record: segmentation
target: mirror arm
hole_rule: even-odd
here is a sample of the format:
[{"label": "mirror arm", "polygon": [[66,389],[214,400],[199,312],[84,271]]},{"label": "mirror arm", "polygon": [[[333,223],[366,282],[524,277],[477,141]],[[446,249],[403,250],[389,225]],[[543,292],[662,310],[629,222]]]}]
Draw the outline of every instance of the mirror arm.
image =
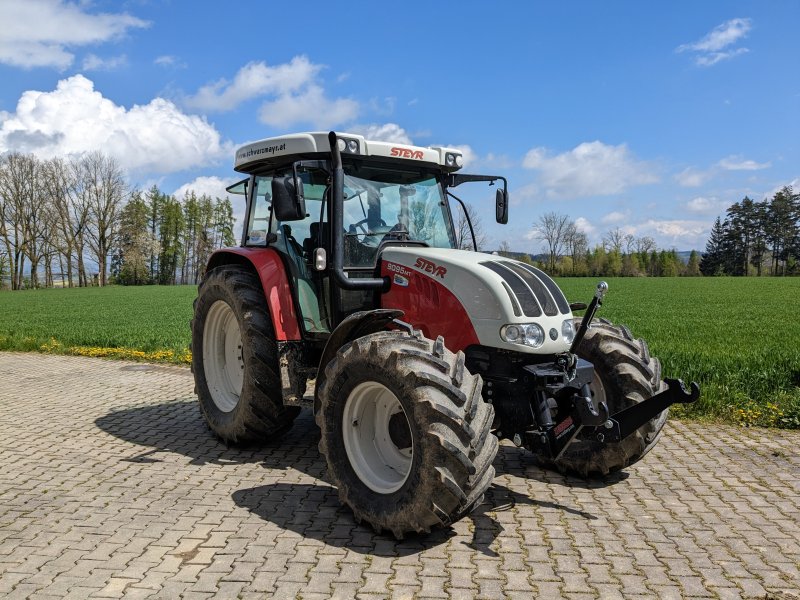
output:
[{"label": "mirror arm", "polygon": [[467,211],[465,203],[458,197],[453,194],[449,191],[446,191],[447,195],[453,198],[458,201],[461,206],[466,220],[472,237],[474,251],[478,251],[477,245],[477,241],[475,236],[472,224]]}]

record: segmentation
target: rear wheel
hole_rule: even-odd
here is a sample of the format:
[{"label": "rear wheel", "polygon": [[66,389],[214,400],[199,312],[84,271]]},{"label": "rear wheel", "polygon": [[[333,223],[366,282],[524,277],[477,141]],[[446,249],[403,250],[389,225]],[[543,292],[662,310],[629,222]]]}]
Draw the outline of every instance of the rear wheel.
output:
[{"label": "rear wheel", "polygon": [[201,412],[212,431],[226,442],[244,445],[265,440],[280,434],[291,426],[298,409],[283,406],[278,368],[277,346],[263,291],[255,274],[239,266],[228,265],[211,270],[200,285],[195,303],[192,325],[192,365]]},{"label": "rear wheel", "polygon": [[325,456],[332,481],[338,488],[341,501],[351,507],[357,520],[365,520],[378,531],[389,530],[398,538],[411,531],[426,532],[436,525],[446,525],[465,515],[480,503],[494,476],[493,460],[498,448],[498,439],[489,432],[494,409],[481,398],[481,379],[465,370],[463,353],[455,355],[445,349],[441,338],[434,342],[419,335],[393,331],[370,334],[345,345],[327,367],[320,394],[321,405],[316,418],[321,430],[320,452]]},{"label": "rear wheel", "polygon": [[[595,405],[602,401],[606,402],[610,415],[642,401],[665,389],[665,385],[661,380],[661,366],[658,359],[650,355],[646,342],[641,339],[635,339],[627,327],[614,325],[603,319],[597,319],[588,330],[577,351],[578,356],[594,364],[594,378],[590,387]],[[587,439],[579,439],[570,444],[560,460],[541,459],[547,466],[584,476],[602,476],[633,464],[642,458],[656,443],[666,420],[669,411],[665,410],[620,442],[603,444]],[[580,318],[575,321],[576,329],[580,324]]]}]

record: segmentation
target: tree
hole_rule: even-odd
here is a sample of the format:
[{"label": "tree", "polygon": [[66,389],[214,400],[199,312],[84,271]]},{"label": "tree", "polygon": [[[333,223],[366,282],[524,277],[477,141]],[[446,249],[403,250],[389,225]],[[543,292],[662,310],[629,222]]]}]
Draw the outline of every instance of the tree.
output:
[{"label": "tree", "polygon": [[724,242],[726,233],[719,216],[717,217],[711,231],[709,239],[707,242],[705,252],[699,264],[700,272],[706,276],[718,275],[723,273],[724,259]]},{"label": "tree", "polygon": [[0,231],[8,255],[12,273],[12,289],[20,289],[23,285],[23,276],[26,258],[31,261],[30,283],[33,288],[38,286],[38,269],[44,253],[48,222],[45,216],[46,195],[41,188],[41,163],[35,156],[13,152],[4,156],[0,165],[0,208],[2,225]]},{"label": "tree", "polygon": [[533,225],[533,231],[536,238],[545,242],[548,255],[548,270],[551,274],[555,272],[557,259],[561,254],[567,235],[570,231],[570,227],[571,221],[567,215],[559,214],[552,211],[541,216],[538,222]]},{"label": "tree", "polygon": [[0,247],[0,291],[4,288],[6,278],[10,277],[10,272],[7,251]]},{"label": "tree", "polygon": [[771,246],[771,270],[774,275],[785,275],[787,271],[786,265],[791,256],[798,257],[797,241],[800,236],[800,195],[794,193],[791,186],[785,186],[774,195],[769,204],[765,220],[765,236],[767,244]]},{"label": "tree", "polygon": [[88,206],[88,226],[86,230],[88,243],[92,250],[98,266],[98,284],[103,287],[107,282],[107,267],[109,255],[118,235],[118,222],[119,214],[128,193],[121,168],[116,160],[99,152],[93,152],[82,157],[79,161],[79,173],[81,189]]},{"label": "tree", "polygon": [[588,238],[585,232],[579,231],[574,223],[570,223],[565,238],[565,248],[571,259],[571,273],[573,276],[588,275],[588,267],[585,259],[588,249]]},{"label": "tree", "polygon": [[[166,196],[162,194],[156,185],[153,185],[145,196],[145,202],[148,208],[148,225],[152,239],[159,239],[159,226],[162,207],[166,200]],[[158,264],[159,248],[155,246],[150,255],[149,265],[150,273],[149,281],[156,281],[158,278]]]},{"label": "tree", "polygon": [[500,244],[498,251],[498,255],[508,258],[512,258],[511,248],[509,243],[505,239]]},{"label": "tree", "polygon": [[[475,245],[479,251],[485,249],[487,242],[487,237],[484,231],[481,219],[477,212],[472,205],[468,203],[464,203],[464,207],[458,213],[455,223],[456,247],[460,249],[471,250],[474,248],[472,235],[474,232]],[[470,222],[472,225],[472,234],[469,226]]]},{"label": "tree", "polygon": [[118,248],[115,257],[116,269],[113,269],[118,282],[127,285],[141,285],[151,282],[149,267],[151,255],[158,250],[158,242],[153,238],[148,226],[149,208],[145,201],[139,193],[135,193],[131,199],[121,211],[120,215]]},{"label": "tree", "polygon": [[162,207],[159,227],[160,237],[159,244],[160,248],[158,260],[159,267],[158,276],[158,283],[162,285],[174,285],[177,281],[177,270],[181,264],[183,247],[182,243],[185,221],[181,204],[173,196],[166,196]]},{"label": "tree", "polygon": [[689,257],[684,273],[687,276],[701,276],[700,261],[698,254],[696,250],[692,250]]},{"label": "tree", "polygon": [[608,232],[607,232],[603,239],[604,246],[609,253],[615,252],[621,255],[626,236],[623,231],[618,227]]}]

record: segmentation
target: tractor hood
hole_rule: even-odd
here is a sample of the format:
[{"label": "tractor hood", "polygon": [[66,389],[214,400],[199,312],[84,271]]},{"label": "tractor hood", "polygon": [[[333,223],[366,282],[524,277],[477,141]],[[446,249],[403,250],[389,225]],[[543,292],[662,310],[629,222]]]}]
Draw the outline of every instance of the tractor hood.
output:
[{"label": "tractor hood", "polygon": [[[567,351],[571,345],[564,335],[564,321],[571,322],[573,316],[566,298],[553,280],[542,271],[528,264],[504,257],[469,251],[420,247],[387,247],[382,254],[381,274],[391,277],[391,289],[384,296],[383,307],[403,309],[409,321],[430,336],[442,335],[464,341],[453,345],[466,347],[470,343],[535,354],[553,354]],[[544,339],[538,347],[512,340],[521,329],[508,326],[523,326],[531,324],[541,327]],[[447,343],[454,350],[463,349]],[[471,330],[471,337],[464,331]]]}]

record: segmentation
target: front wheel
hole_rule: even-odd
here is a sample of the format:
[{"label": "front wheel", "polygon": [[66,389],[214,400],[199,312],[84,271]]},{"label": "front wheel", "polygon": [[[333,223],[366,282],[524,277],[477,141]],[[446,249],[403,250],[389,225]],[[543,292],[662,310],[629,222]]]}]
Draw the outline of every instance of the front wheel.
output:
[{"label": "front wheel", "polygon": [[436,525],[446,525],[464,516],[480,503],[494,476],[493,460],[497,452],[498,440],[490,431],[494,409],[481,398],[482,379],[465,370],[463,353],[453,354],[444,348],[442,337],[435,342],[419,335],[396,331],[384,331],[365,336],[345,345],[327,367],[320,395],[321,404],[316,418],[321,430],[320,452],[325,456],[332,481],[339,489],[340,499],[352,509],[357,520],[365,520],[378,531],[389,530],[398,538],[411,531],[426,532]]},{"label": "front wheel", "polygon": [[[577,350],[577,356],[594,364],[594,378],[590,387],[595,405],[602,401],[606,403],[611,415],[640,402],[664,390],[666,386],[661,380],[661,365],[658,359],[650,355],[646,342],[641,339],[635,339],[627,327],[614,325],[603,319],[599,319],[591,324]],[[540,462],[559,471],[573,473],[583,476],[603,476],[631,465],[638,461],[656,444],[669,412],[665,410],[626,438],[616,443],[602,443],[589,439],[578,438],[569,445],[563,455],[556,461],[540,458]],[[575,319],[576,330],[580,325],[581,319]]]}]

